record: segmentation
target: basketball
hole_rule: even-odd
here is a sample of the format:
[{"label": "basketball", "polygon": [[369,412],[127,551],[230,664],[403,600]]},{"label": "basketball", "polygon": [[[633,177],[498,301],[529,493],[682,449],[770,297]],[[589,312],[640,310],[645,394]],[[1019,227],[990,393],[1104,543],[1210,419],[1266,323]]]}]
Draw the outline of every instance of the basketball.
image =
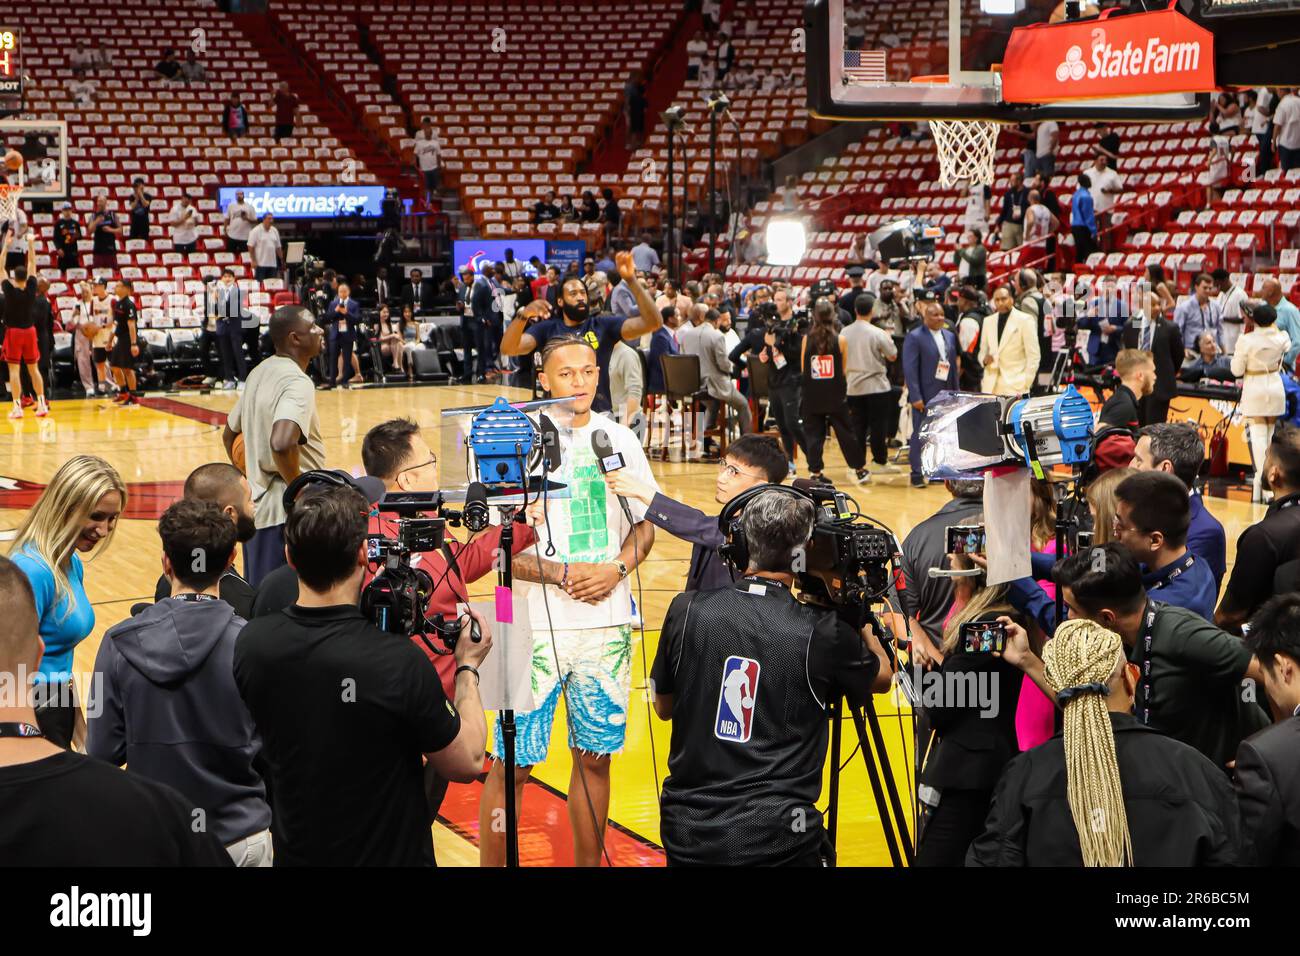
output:
[{"label": "basketball", "polygon": [[3,160],[3,165],[5,169],[11,172],[18,172],[23,166],[25,161],[20,153],[15,150],[10,150],[5,153]]},{"label": "basketball", "polygon": [[246,475],[246,465],[245,442],[243,433],[236,435],[232,446],[231,453],[232,462],[238,470]]}]

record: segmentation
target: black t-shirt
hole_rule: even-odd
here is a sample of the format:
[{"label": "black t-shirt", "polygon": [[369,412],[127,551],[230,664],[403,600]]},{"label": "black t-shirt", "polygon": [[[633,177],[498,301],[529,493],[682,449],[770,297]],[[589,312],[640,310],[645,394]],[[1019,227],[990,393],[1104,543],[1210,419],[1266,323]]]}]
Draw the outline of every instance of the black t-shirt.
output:
[{"label": "black t-shirt", "polygon": [[420,755],[442,750],[455,740],[461,721],[428,658],[409,640],[377,630],[355,606],[304,608],[296,606],[250,622],[238,637],[234,654],[235,681],[263,740],[263,758],[269,778],[277,865],[412,866],[435,864]]},{"label": "black t-shirt", "polygon": [[3,294],[4,329],[27,329],[35,327],[34,305],[37,293],[37,279],[30,275],[21,286],[17,286],[7,279],[0,283],[0,290]]},{"label": "black t-shirt", "polygon": [[880,664],[859,635],[833,613],[798,604],[783,583],[748,576],[732,587],[680,595],[669,606],[651,675],[656,694],[674,694],[669,774],[663,785],[661,833],[674,864],[783,864],[802,857],[820,840],[820,814],[814,805],[820,794],[829,730],[825,709],[830,700],[842,695],[855,708],[867,701]]},{"label": "black t-shirt", "polygon": [[[219,581],[219,597],[233,608],[238,616],[246,621],[252,619],[252,610],[257,591],[232,568],[225,573]],[[166,576],[160,576],[155,589],[155,603],[171,596],[170,584]],[[293,598],[281,607],[286,607],[297,598],[296,590]]]},{"label": "black t-shirt", "polygon": [[81,238],[81,228],[79,222],[74,218],[57,220],[54,229],[54,244],[61,251],[70,252],[75,250],[77,243]]},{"label": "black t-shirt", "polygon": [[277,568],[264,577],[256,589],[249,620],[285,610],[297,602],[299,594],[299,585],[296,571],[287,564]]},{"label": "black t-shirt", "polygon": [[93,251],[97,254],[110,254],[116,252],[118,235],[109,231],[107,227],[117,227],[117,217],[113,212],[107,211],[102,213],[96,213],[99,217],[99,222],[95,229],[93,236]]},{"label": "black t-shirt", "polygon": [[155,866],[231,866],[231,859],[211,833],[195,832],[196,808],[174,789],[84,755],[65,752],[28,763],[0,768],[0,863],[14,867]]},{"label": "black t-shirt", "polygon": [[121,299],[115,299],[111,307],[112,315],[115,326],[115,334],[119,342],[124,341],[130,345],[135,343],[130,328],[130,323],[137,321],[137,310],[133,301],[128,297]]},{"label": "black t-shirt", "polygon": [[1139,414],[1137,399],[1131,389],[1122,383],[1117,386],[1115,391],[1105,402],[1099,416],[1099,424],[1136,428],[1141,424]]}]

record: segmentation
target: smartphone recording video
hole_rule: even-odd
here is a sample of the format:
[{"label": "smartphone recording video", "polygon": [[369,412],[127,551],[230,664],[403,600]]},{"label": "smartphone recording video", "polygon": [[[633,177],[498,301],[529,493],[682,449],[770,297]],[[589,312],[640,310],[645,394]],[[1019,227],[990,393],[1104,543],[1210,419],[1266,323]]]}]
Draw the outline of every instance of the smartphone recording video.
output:
[{"label": "smartphone recording video", "polygon": [[961,625],[960,634],[960,645],[965,653],[976,654],[1000,653],[1004,650],[1006,642],[1006,625],[1000,622],[969,622]]},{"label": "smartphone recording video", "polygon": [[946,554],[984,554],[986,549],[986,540],[985,529],[984,525],[962,525],[947,527],[947,543]]}]

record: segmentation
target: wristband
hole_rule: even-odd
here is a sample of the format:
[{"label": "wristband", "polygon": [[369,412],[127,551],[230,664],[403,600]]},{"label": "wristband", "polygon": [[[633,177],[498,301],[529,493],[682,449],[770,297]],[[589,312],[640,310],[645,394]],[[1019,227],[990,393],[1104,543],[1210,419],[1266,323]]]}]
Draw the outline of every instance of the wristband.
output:
[{"label": "wristband", "polygon": [[563,575],[559,586],[563,587],[567,584],[567,580],[569,565],[566,561],[563,566]]},{"label": "wristband", "polygon": [[461,672],[468,672],[473,674],[476,680],[476,686],[481,683],[481,680],[479,672],[473,665],[464,664],[457,667],[454,676],[458,678]]}]

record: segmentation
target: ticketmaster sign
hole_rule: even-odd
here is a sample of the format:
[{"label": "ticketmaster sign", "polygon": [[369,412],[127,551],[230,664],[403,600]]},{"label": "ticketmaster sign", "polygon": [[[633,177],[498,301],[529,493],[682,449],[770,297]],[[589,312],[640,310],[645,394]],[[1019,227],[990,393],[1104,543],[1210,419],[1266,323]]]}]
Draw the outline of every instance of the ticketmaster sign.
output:
[{"label": "ticketmaster sign", "polygon": [[292,219],[316,219],[346,217],[379,217],[385,193],[384,186],[336,185],[332,186],[258,186],[222,187],[219,191],[219,203],[223,213],[235,200],[235,192],[244,192],[245,201],[253,206],[259,218],[268,212],[279,218]]}]

